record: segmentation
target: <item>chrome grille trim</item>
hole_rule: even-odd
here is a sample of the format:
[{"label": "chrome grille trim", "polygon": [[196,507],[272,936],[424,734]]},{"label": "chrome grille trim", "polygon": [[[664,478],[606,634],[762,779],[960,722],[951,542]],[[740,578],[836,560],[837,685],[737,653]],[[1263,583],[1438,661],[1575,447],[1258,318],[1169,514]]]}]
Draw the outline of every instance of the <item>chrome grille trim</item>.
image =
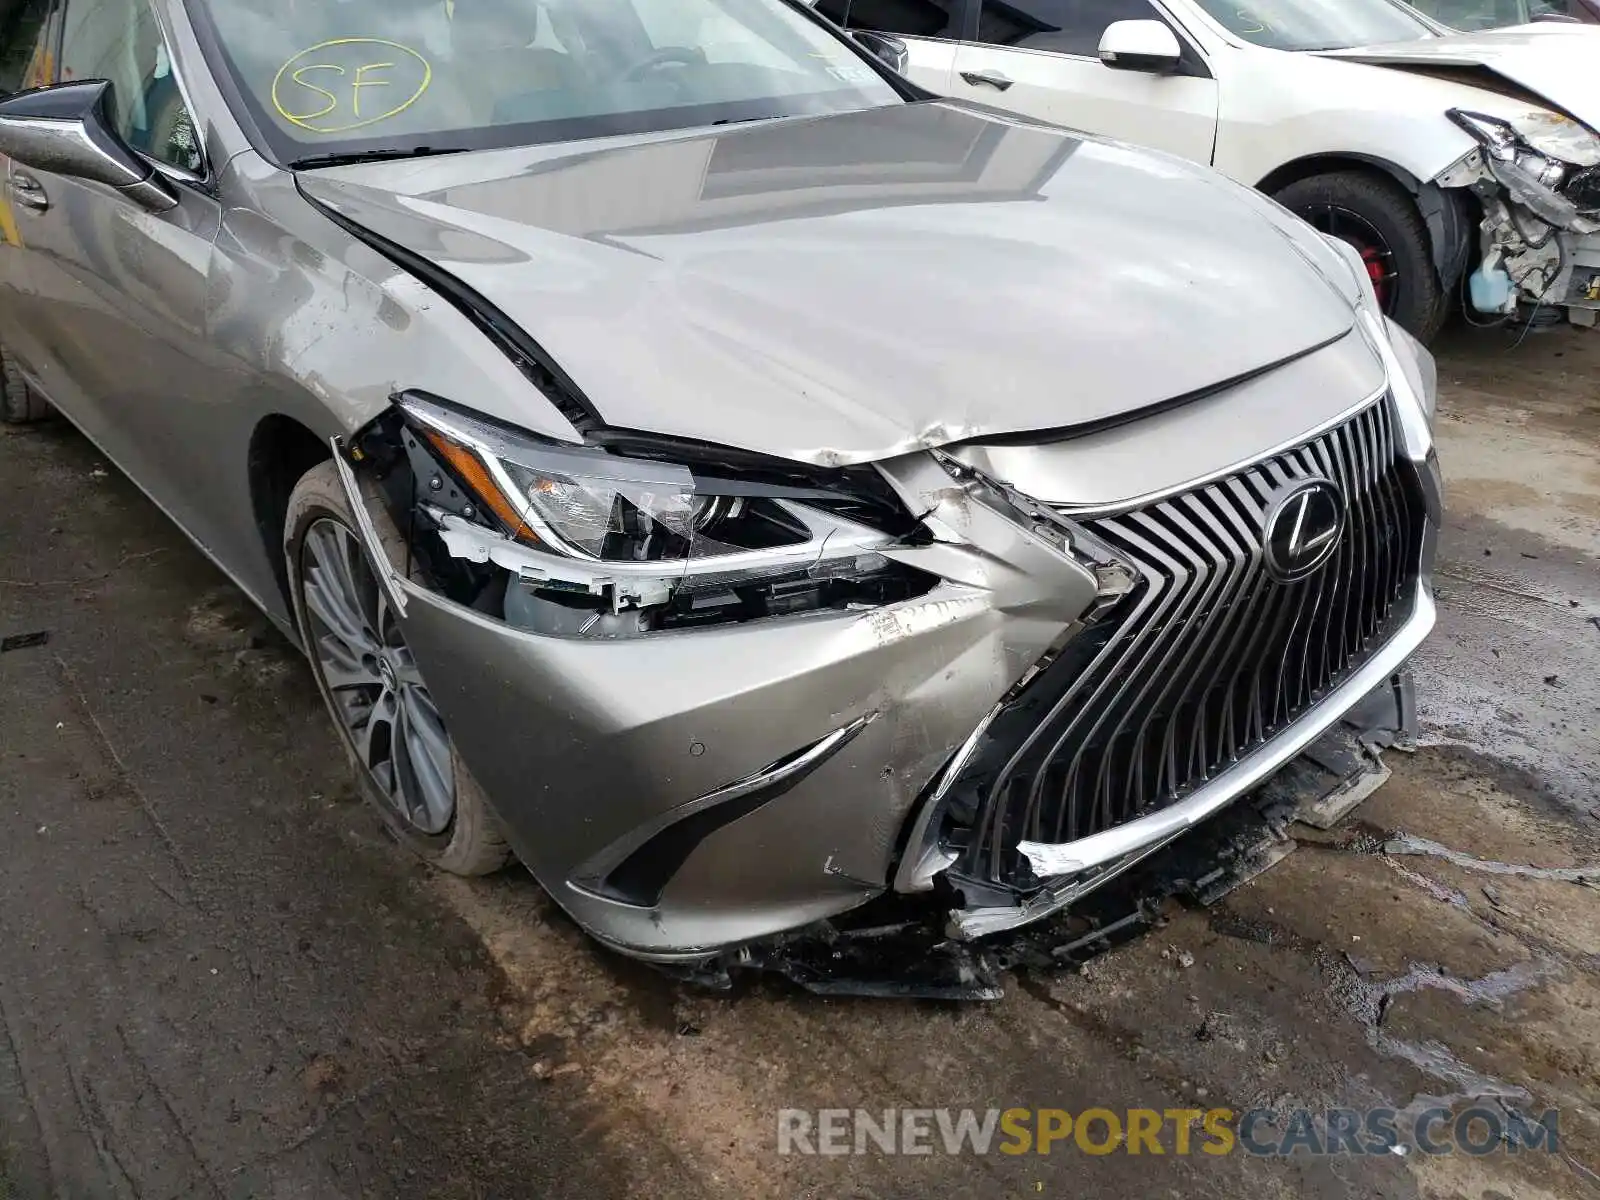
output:
[{"label": "chrome grille trim", "polygon": [[[1099,837],[1185,801],[1276,741],[1363,667],[1416,616],[1426,529],[1425,503],[1416,466],[1405,456],[1395,413],[1387,401],[1362,406],[1344,422],[1234,473],[1135,509],[1072,517],[1137,573],[1140,584],[1081,653],[1070,644],[984,732],[983,741],[950,788],[956,814],[970,817],[969,835],[950,874],[973,883],[1026,890],[1040,884],[1018,844],[1061,845]],[[1277,583],[1265,569],[1261,530],[1271,494],[1284,486],[1319,474],[1339,485],[1347,500],[1349,521],[1333,557],[1319,572],[1297,583]]]},{"label": "chrome grille trim", "polygon": [[1245,471],[1264,459],[1271,458],[1302,445],[1334,428],[1344,424],[1369,407],[1385,400],[1388,394],[1387,385],[1293,439],[1253,455],[1247,459],[1187,480],[1178,485],[1120,500],[1113,504],[1062,504],[1053,506],[1062,514],[1076,521],[1130,511]]}]

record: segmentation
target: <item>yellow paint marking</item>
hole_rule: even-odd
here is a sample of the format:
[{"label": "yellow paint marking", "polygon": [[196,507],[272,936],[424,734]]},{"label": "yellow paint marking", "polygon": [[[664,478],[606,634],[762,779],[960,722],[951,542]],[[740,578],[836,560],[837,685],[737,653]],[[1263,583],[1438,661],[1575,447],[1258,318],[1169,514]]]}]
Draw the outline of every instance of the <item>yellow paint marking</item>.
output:
[{"label": "yellow paint marking", "polygon": [[380,70],[392,70],[396,64],[390,62],[361,65],[357,68],[356,75],[352,85],[352,107],[355,115],[360,117],[360,89],[367,87],[391,87],[391,81],[382,79],[370,81],[365,80],[364,76],[366,72]]},{"label": "yellow paint marking", "polygon": [[312,91],[317,92],[327,98],[326,106],[313,112],[298,114],[282,113],[289,119],[299,124],[326,115],[338,107],[339,100],[336,94],[309,82],[303,77],[307,73],[320,70],[332,70],[341,75],[345,74],[344,68],[335,64],[311,64],[297,68],[291,76],[294,82]]},{"label": "yellow paint marking", "polygon": [[[401,43],[379,38],[339,38],[320,43],[295,54],[279,68],[271,88],[272,105],[281,119],[311,132],[329,134],[345,132],[387,120],[407,110],[427,91],[432,79],[431,63],[418,51]],[[391,88],[382,111],[362,113],[362,89]],[[330,71],[350,81],[347,89],[325,76],[326,88],[305,77],[313,71]],[[370,72],[403,70],[401,79],[366,78]],[[319,100],[296,97],[292,91],[297,88],[313,93]],[[322,104],[312,111],[302,111],[309,104]],[[380,47],[383,59],[371,53]],[[402,57],[397,58],[387,51],[399,51]],[[371,54],[371,61],[360,61]]]}]

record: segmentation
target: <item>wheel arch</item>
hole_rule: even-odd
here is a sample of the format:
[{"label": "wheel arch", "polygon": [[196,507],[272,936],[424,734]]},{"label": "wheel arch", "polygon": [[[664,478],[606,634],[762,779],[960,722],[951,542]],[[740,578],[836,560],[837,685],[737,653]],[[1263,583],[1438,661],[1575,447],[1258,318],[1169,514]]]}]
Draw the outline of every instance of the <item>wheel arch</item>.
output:
[{"label": "wheel arch", "polygon": [[1414,174],[1398,164],[1381,157],[1354,152],[1339,152],[1308,155],[1283,164],[1271,171],[1254,186],[1270,196],[1294,183],[1317,175],[1355,170],[1383,175],[1398,183],[1415,197],[1420,191],[1423,183]]},{"label": "wheel arch", "polygon": [[1319,175],[1357,171],[1394,181],[1413,197],[1424,220],[1430,239],[1430,253],[1442,287],[1449,293],[1459,284],[1471,258],[1471,232],[1474,225],[1474,202],[1469,192],[1458,188],[1445,188],[1420,179],[1408,169],[1383,157],[1353,152],[1311,154],[1278,166],[1256,184],[1257,189],[1270,196],[1293,184]]},{"label": "wheel arch", "polygon": [[284,528],[291,494],[301,478],[314,467],[332,457],[330,448],[326,441],[294,417],[275,412],[260,418],[252,432],[247,457],[250,498],[256,527],[284,603],[292,612],[292,602],[283,551]]}]

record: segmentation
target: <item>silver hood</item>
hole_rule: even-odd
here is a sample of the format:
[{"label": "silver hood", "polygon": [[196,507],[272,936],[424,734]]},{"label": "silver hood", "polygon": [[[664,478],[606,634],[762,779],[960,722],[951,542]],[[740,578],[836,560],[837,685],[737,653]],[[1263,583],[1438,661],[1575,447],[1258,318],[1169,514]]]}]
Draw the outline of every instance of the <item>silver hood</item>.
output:
[{"label": "silver hood", "polygon": [[1600,27],[1550,23],[1328,52],[1327,56],[1382,66],[1413,67],[1431,70],[1484,70],[1567,113],[1592,128],[1600,129],[1600,93],[1595,84],[1600,65]]},{"label": "silver hood", "polygon": [[[710,441],[822,464],[855,463],[972,437],[1083,425],[1212,388],[1335,340],[1354,325],[1347,272],[1306,227],[1223,177],[1174,159],[941,101],[814,119],[796,119],[663,136],[370,164],[300,175],[301,190],[350,221],[430,260],[497,306],[567,372],[607,424]],[[515,418],[502,399],[459,395],[455,400]]]}]

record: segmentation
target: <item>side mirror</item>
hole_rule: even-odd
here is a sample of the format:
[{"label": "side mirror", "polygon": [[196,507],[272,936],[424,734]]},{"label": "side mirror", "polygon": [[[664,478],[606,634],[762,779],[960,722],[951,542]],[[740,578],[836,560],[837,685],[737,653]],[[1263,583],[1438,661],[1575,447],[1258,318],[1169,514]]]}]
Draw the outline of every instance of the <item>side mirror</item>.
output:
[{"label": "side mirror", "polygon": [[0,152],[19,163],[59,175],[98,182],[114,187],[135,203],[152,212],[168,211],[179,203],[176,188],[139,155],[115,132],[107,118],[106,101],[112,84],[105,80],[91,80],[57,85],[18,93],[0,102]]},{"label": "side mirror", "polygon": [[898,37],[866,30],[856,30],[851,33],[856,41],[902,76],[909,66],[909,52],[906,43]]},{"label": "side mirror", "polygon": [[1113,23],[1106,29],[1099,46],[1099,57],[1106,66],[1116,69],[1162,74],[1174,71],[1179,67],[1183,49],[1172,29],[1160,20],[1127,20]]}]

